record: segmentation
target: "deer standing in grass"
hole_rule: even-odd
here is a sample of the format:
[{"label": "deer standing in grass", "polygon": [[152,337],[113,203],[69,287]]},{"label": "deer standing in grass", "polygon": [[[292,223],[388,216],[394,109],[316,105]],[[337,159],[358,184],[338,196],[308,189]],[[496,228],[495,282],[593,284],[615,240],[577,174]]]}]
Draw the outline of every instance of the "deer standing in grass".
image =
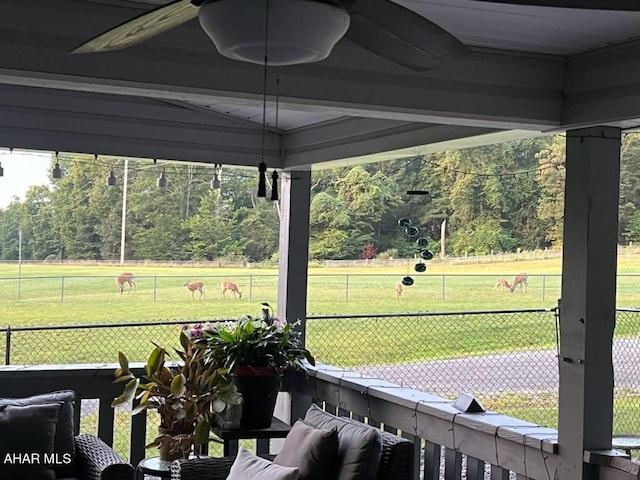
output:
[{"label": "deer standing in grass", "polygon": [[527,284],[528,279],[528,275],[525,273],[520,273],[515,276],[513,283],[510,288],[510,292],[513,292],[518,285],[520,285],[520,288],[523,294],[527,292],[528,282]]},{"label": "deer standing in grass", "polygon": [[122,294],[123,292],[125,283],[129,285],[128,293],[130,293],[131,289],[136,289],[136,284],[134,278],[134,274],[130,272],[124,272],[117,276],[115,281],[118,287],[119,293]]},{"label": "deer standing in grass", "polygon": [[[226,291],[228,290],[232,292],[235,298],[242,298],[242,293],[238,288],[237,284],[233,282],[227,281],[223,281],[221,285],[222,287],[222,295],[225,299],[226,297]],[[236,292],[238,296],[236,297]]]},{"label": "deer standing in grass", "polygon": [[192,282],[188,281],[184,284],[192,294],[192,299],[195,299],[194,295],[197,290],[200,294],[199,299],[200,299],[205,295],[204,288],[204,283],[202,282]]},{"label": "deer standing in grass", "polygon": [[494,287],[494,289],[503,289],[509,291],[511,291],[511,286],[507,280],[503,278],[498,278]]},{"label": "deer standing in grass", "polygon": [[396,295],[396,299],[400,300],[403,290],[403,286],[401,282],[396,282],[395,287]]}]

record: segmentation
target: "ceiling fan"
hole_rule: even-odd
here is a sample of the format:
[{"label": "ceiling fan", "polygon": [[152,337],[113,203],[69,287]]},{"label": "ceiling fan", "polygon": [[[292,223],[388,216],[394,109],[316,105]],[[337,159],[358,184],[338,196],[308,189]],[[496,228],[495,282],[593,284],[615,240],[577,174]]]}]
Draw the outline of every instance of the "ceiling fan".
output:
[{"label": "ceiling fan", "polygon": [[510,4],[515,5],[541,6],[566,8],[605,10],[626,11],[640,11],[640,3],[636,0],[475,0],[484,2]]},{"label": "ceiling fan", "polygon": [[[265,32],[269,32],[268,65],[289,65],[319,61],[327,57],[333,47],[343,36],[360,46],[399,65],[418,71],[423,71],[470,53],[466,46],[442,28],[418,14],[389,0],[176,0],[123,23],[97,36],[73,50],[72,53],[104,52],[123,49],[141,42],[198,17],[202,28],[210,37],[221,54],[234,59],[259,64],[265,64]],[[265,5],[269,12],[265,16]]]}]

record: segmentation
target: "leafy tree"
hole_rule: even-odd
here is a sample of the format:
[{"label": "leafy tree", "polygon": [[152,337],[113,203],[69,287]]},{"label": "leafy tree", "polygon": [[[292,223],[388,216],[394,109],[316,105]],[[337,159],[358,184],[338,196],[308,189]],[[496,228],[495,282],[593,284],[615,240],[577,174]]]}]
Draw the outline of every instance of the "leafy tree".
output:
[{"label": "leafy tree", "polygon": [[20,202],[16,199],[9,204],[6,209],[0,212],[0,259],[5,260],[19,260],[19,244],[20,246],[19,235],[21,224],[22,210]]},{"label": "leafy tree", "polygon": [[564,168],[565,160],[565,143],[563,137],[555,137],[548,147],[540,151],[538,155],[539,167],[537,178],[540,188],[540,196],[537,206],[537,215],[540,223],[539,230],[544,236],[544,240],[539,246],[561,247],[563,234],[565,172]]},{"label": "leafy tree", "polygon": [[346,206],[342,200],[338,199],[326,192],[322,192],[312,197],[310,208],[310,257],[316,259],[335,259],[344,258],[348,253],[348,243],[349,237],[347,232],[351,226],[351,219]]},{"label": "leafy tree", "polygon": [[51,202],[51,192],[47,186],[32,186],[27,191],[22,206],[22,216],[23,242],[28,245],[28,259],[43,260],[53,258],[58,259],[61,252],[61,246],[60,239],[54,234],[53,223],[53,208]]}]

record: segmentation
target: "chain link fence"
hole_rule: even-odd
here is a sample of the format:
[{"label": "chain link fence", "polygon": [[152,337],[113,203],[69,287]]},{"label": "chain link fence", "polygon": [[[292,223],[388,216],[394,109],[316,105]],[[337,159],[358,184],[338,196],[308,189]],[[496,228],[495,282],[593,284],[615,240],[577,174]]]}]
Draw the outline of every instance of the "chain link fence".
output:
[{"label": "chain link fence", "polygon": [[[455,398],[462,392],[472,394],[489,409],[547,426],[557,427],[558,392],[557,309],[530,309],[529,310],[428,313],[412,313],[384,315],[313,316],[308,319],[306,342],[317,361],[350,369],[413,388],[449,398]],[[8,328],[0,329],[0,355],[6,364],[102,363],[117,361],[117,351],[123,351],[131,362],[144,362],[153,348],[153,342],[170,349],[178,346],[178,332],[183,325],[172,320],[131,324],[85,325]],[[640,309],[618,309],[613,354],[615,377],[614,434],[640,434]]]}]

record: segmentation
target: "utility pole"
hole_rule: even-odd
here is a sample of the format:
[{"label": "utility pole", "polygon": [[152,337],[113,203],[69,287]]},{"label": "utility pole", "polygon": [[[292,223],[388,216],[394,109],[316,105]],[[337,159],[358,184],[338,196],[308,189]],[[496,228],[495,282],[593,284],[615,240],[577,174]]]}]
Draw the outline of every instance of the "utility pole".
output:
[{"label": "utility pole", "polygon": [[120,253],[120,264],[124,266],[125,258],[125,248],[126,228],[127,206],[128,175],[129,159],[125,158],[124,168],[123,185],[122,210],[121,234]]}]

